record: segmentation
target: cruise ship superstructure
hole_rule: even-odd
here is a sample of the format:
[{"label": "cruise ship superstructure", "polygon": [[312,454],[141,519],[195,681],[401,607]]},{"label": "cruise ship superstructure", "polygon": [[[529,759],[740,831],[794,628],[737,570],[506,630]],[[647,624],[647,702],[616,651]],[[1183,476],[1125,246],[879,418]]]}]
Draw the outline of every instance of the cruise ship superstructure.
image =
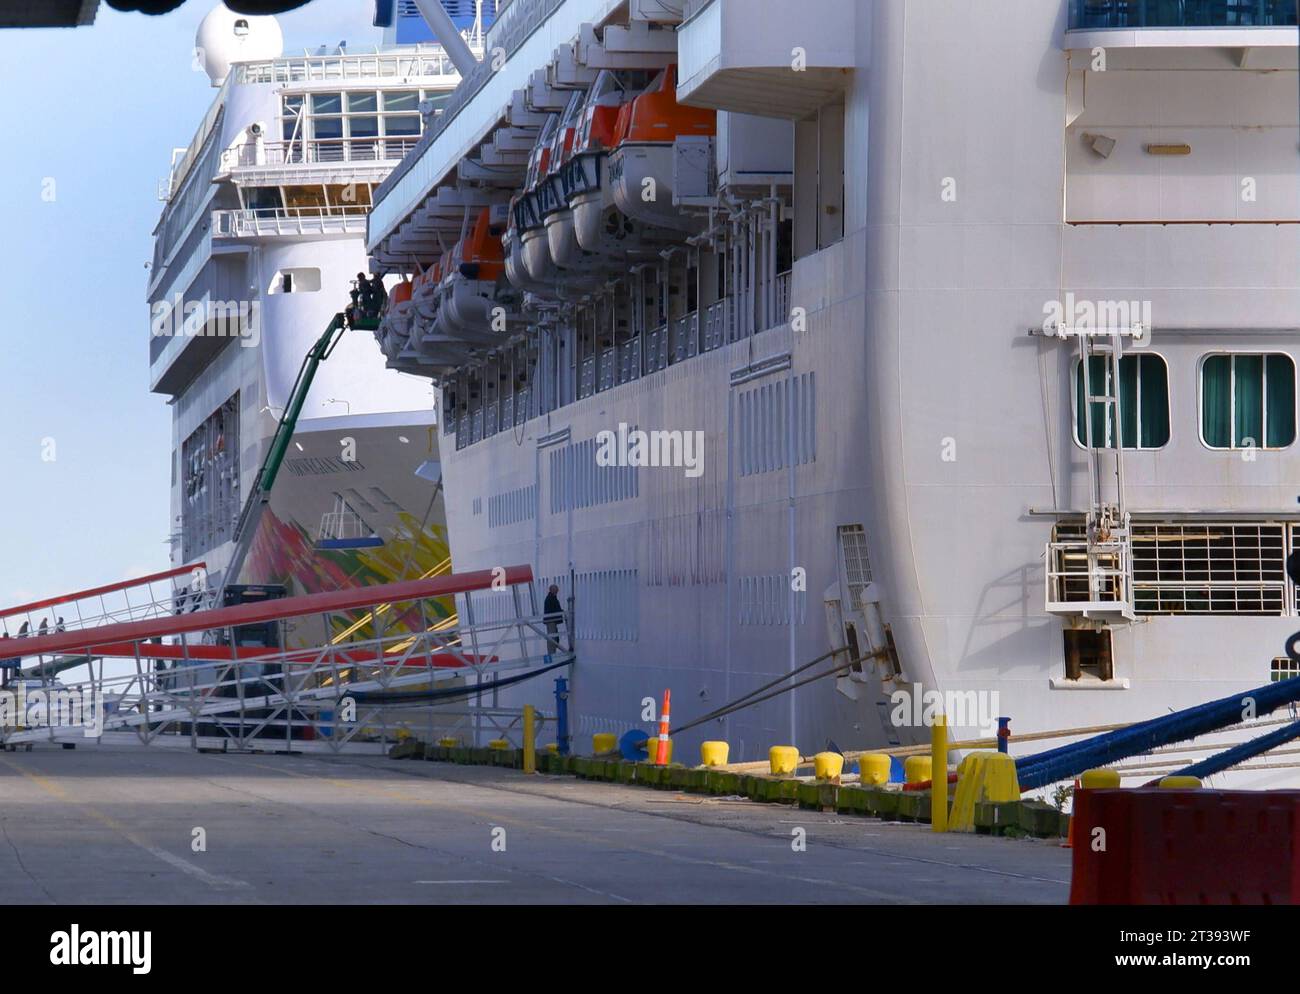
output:
[{"label": "cruise ship superstructure", "polygon": [[[735,758],[754,759],[776,744],[847,749],[925,739],[897,701],[927,690],[986,701],[993,714],[956,716],[957,739],[989,734],[986,719],[1009,715],[1014,733],[1103,726],[1155,716],[1296,673],[1281,647],[1300,621],[1282,565],[1300,530],[1295,384],[1300,342],[1300,173],[1296,7],[1290,0],[1011,0],[996,4],[932,0],[516,0],[502,7],[464,81],[374,197],[366,243],[374,267],[400,280],[376,335],[390,366],[436,384],[453,559],[459,571],[527,563],[570,603],[577,650],[570,701],[576,733],[647,728],[644,703],[670,687],[678,725],[838,649],[854,667],[687,733],[678,748],[725,737]],[[1280,758],[1239,773],[1249,785],[1289,783],[1295,772]],[[551,688],[538,681],[524,694],[544,705]]]},{"label": "cruise ship superstructure", "polygon": [[285,55],[276,19],[239,15],[219,5],[203,22],[196,42],[195,69],[206,71],[217,93],[188,149],[178,149],[160,194],[166,205],[157,226],[149,280],[151,389],[170,397],[173,409],[172,562],[206,564],[207,576],[196,577],[194,593],[232,583],[284,585],[290,595],[416,577],[448,564],[432,389],[427,380],[389,369],[370,333],[345,332],[312,381],[269,503],[232,573],[236,527],[309,350],[347,303],[358,273],[369,274],[363,235],[372,191],[420,138],[422,109],[432,114],[460,79],[439,44],[391,44],[351,53],[345,48]]}]

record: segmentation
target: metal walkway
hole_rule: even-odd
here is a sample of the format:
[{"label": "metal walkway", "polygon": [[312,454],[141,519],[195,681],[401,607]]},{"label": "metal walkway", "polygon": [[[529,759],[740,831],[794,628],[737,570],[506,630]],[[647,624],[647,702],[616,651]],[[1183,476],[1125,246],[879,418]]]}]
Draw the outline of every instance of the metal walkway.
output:
[{"label": "metal walkway", "polygon": [[516,566],[96,625],[21,640],[23,656],[86,663],[88,677],[82,681],[18,686],[17,719],[0,723],[0,738],[7,748],[39,741],[83,744],[89,735],[102,742],[212,749],[381,752],[405,733],[432,738],[446,733],[497,737],[519,722],[519,710],[500,706],[500,688],[569,665],[574,657],[547,638],[529,566]]}]

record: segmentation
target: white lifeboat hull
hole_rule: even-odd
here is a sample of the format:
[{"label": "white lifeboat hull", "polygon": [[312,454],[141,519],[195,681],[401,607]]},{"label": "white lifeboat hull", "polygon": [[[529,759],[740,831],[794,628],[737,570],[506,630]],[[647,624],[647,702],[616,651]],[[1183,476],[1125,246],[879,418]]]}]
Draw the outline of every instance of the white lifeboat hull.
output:
[{"label": "white lifeboat hull", "polygon": [[702,218],[685,213],[673,204],[673,147],[671,143],[624,144],[610,154],[608,173],[609,184],[615,206],[630,217],[646,224],[681,231],[703,230],[706,222]]}]

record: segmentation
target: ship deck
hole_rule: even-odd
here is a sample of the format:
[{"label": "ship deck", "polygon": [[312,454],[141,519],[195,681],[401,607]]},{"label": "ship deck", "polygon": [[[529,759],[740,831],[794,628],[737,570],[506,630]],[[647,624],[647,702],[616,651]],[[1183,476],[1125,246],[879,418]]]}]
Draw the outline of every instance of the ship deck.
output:
[{"label": "ship deck", "polygon": [[[599,903],[1064,903],[1068,895],[1070,853],[1049,842],[933,834],[922,826],[845,820],[832,814],[524,774],[500,768],[277,754],[207,754],[78,744],[74,751],[39,745],[31,752],[0,754],[0,872],[10,903]],[[793,851],[792,832],[806,829],[806,851]],[[207,851],[193,851],[192,839],[203,828]]]}]

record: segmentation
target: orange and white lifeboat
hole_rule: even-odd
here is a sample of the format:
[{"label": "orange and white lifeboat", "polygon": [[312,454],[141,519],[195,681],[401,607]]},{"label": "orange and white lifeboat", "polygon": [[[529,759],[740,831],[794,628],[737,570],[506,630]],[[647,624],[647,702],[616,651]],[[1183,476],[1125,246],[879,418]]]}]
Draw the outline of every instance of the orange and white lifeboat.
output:
[{"label": "orange and white lifeboat", "polygon": [[573,219],[574,235],[581,249],[592,252],[609,252],[611,235],[618,241],[625,241],[632,226],[626,216],[610,217],[615,210],[608,177],[608,155],[619,143],[630,116],[630,104],[636,93],[625,84],[624,78],[608,69],[599,73],[588,94],[574,152],[562,173]]},{"label": "orange and white lifeboat", "polygon": [[388,295],[376,334],[382,350],[388,359],[396,360],[409,341],[414,310],[412,299],[412,281],[403,280],[394,286]]},{"label": "orange and white lifeboat", "polygon": [[628,217],[656,226],[681,231],[701,230],[705,223],[699,216],[686,213],[673,204],[673,144],[677,138],[685,136],[714,136],[716,132],[716,111],[682,105],[676,101],[677,66],[670,63],[628,107],[625,127],[618,146],[610,156],[608,172],[614,203]]},{"label": "orange and white lifeboat", "polygon": [[493,227],[490,207],[481,210],[469,234],[453,249],[450,270],[446,278],[439,315],[440,330],[448,335],[478,342],[491,342],[505,336],[511,315],[496,298],[505,278],[505,265],[501,226]]},{"label": "orange and white lifeboat", "polygon": [[564,172],[575,150],[577,136],[581,125],[585,101],[583,91],[575,91],[571,96],[552,141],[547,176],[538,184],[538,202],[547,234],[548,246],[553,262],[559,266],[576,266],[582,262],[581,249],[577,242],[572,212],[564,184]]},{"label": "orange and white lifeboat", "polygon": [[554,137],[559,129],[559,117],[553,114],[549,116],[530,155],[524,191],[512,200],[511,209],[524,265],[533,280],[546,280],[554,276],[554,266],[550,253],[539,196],[538,186],[549,176]]},{"label": "orange and white lifeboat", "polygon": [[432,320],[436,314],[439,301],[439,292],[441,280],[442,261],[441,260],[417,277],[413,284],[412,297],[413,306],[418,316],[426,321]]}]

